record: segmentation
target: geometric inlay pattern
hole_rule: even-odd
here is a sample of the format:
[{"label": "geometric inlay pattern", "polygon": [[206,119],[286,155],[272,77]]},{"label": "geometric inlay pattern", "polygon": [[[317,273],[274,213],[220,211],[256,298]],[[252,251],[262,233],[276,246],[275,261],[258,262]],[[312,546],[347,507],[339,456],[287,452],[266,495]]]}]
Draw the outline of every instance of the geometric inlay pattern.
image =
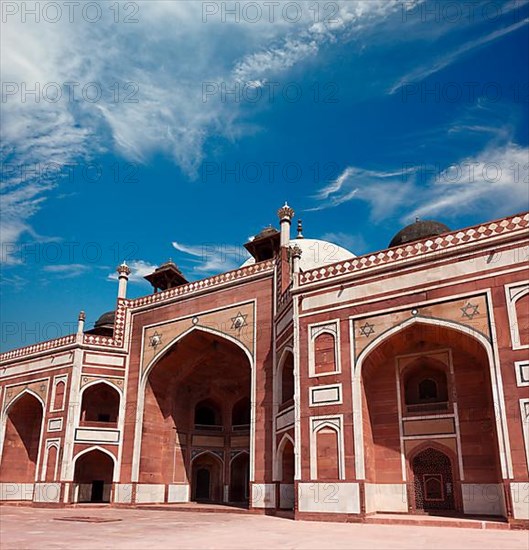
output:
[{"label": "geometric inlay pattern", "polygon": [[156,330],[149,338],[149,346],[154,348],[156,350],[157,347],[162,344],[163,340],[162,341],[162,337]]},{"label": "geometric inlay pattern", "polygon": [[375,333],[374,325],[370,323],[366,322],[363,326],[360,327],[360,333],[361,335],[369,338],[371,335]]},{"label": "geometric inlay pattern", "polygon": [[479,315],[479,307],[477,304],[473,304],[469,302],[459,309],[462,311],[462,317],[471,320],[476,316]]},{"label": "geometric inlay pattern", "polygon": [[354,320],[353,324],[355,337],[354,346],[357,359],[364,348],[377,337],[412,320],[419,322],[440,323],[444,321],[466,326],[470,329],[470,335],[474,331],[490,339],[490,330],[486,297],[482,294],[470,297],[435,303],[423,303],[414,307],[411,305],[399,311],[394,311]]},{"label": "geometric inlay pattern", "polygon": [[247,320],[248,314],[243,314],[239,311],[235,317],[230,318],[232,322],[231,327],[233,329],[239,330],[246,326],[248,326]]}]

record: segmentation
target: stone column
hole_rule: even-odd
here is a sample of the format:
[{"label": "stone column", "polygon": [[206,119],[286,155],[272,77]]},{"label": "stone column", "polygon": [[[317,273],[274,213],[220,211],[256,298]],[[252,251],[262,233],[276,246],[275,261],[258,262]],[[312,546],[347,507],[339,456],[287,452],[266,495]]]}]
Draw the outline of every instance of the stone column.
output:
[{"label": "stone column", "polygon": [[86,316],[84,311],[81,311],[78,316],[78,325],[77,330],[76,339],[78,343],[82,343]]},{"label": "stone column", "polygon": [[291,222],[294,215],[294,210],[288,206],[288,205],[285,201],[285,205],[278,210],[277,214],[279,218],[280,222],[280,247],[288,247],[290,240],[290,234]]},{"label": "stone column", "polygon": [[127,287],[128,279],[131,272],[130,268],[129,268],[125,262],[117,267],[118,279],[119,283],[118,290],[118,299],[126,299]]},{"label": "stone column", "polygon": [[295,246],[290,247],[291,259],[292,257],[293,274],[295,275],[299,274],[300,270],[300,261],[302,253],[302,251],[298,244],[293,245]]}]

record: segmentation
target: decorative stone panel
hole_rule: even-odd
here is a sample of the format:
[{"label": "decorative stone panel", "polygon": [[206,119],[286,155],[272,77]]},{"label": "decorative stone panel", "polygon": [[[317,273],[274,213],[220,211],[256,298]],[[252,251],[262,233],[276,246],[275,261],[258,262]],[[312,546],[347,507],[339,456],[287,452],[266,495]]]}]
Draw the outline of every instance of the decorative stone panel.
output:
[{"label": "decorative stone panel", "polygon": [[49,382],[49,378],[45,378],[34,382],[15,385],[6,387],[4,401],[4,411],[8,408],[12,401],[27,389],[40,396],[46,404]]},{"label": "decorative stone panel", "polygon": [[228,336],[240,342],[253,354],[254,350],[255,319],[254,302],[249,302],[232,306],[201,314],[197,313],[171,322],[167,322],[145,329],[143,341],[142,372],[157,357],[161,356],[178,337],[194,329],[212,330]]},{"label": "decorative stone panel", "polygon": [[410,319],[415,318],[419,321],[423,318],[430,319],[445,320],[469,327],[469,333],[476,330],[490,340],[490,333],[487,302],[485,296],[481,295],[468,298],[417,307],[409,307],[405,310],[353,320],[353,324],[355,357],[358,357],[365,348],[374,340],[387,331],[402,324]]},{"label": "decorative stone panel", "polygon": [[342,402],[342,384],[333,384],[335,385],[315,386],[309,388],[309,397],[310,407],[319,406],[341,404]]}]

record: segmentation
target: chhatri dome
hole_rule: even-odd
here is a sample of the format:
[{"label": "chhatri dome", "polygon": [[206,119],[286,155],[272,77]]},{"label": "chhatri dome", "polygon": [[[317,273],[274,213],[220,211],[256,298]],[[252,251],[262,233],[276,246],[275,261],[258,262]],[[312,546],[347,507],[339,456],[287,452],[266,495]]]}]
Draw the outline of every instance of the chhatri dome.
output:
[{"label": "chhatri dome", "polygon": [[450,232],[450,228],[444,224],[440,222],[432,220],[421,220],[416,217],[416,221],[400,230],[392,239],[389,244],[389,248],[399,246],[419,240],[437,236],[445,233]]}]

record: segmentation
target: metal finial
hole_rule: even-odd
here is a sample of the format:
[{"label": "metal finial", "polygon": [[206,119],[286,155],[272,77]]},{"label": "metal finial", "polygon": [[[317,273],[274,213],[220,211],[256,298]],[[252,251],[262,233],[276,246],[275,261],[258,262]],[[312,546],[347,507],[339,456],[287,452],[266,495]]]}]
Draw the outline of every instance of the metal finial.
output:
[{"label": "metal finial", "polygon": [[297,226],[297,238],[303,238],[303,229],[302,220],[300,219],[298,219]]}]

